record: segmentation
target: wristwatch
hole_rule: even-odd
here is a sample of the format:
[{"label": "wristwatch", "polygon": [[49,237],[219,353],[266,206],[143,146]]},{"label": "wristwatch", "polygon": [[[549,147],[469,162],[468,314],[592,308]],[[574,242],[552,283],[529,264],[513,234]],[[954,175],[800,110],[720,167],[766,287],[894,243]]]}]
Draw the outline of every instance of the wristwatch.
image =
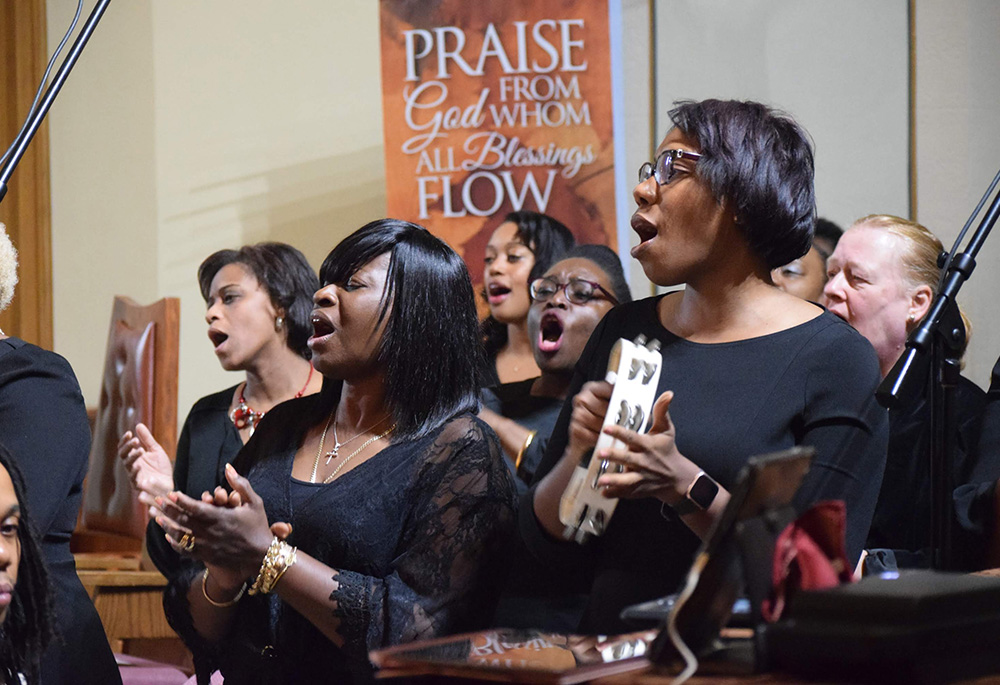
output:
[{"label": "wristwatch", "polygon": [[703,471],[699,472],[687,488],[684,498],[672,507],[675,513],[680,516],[687,515],[699,511],[707,510],[711,505],[718,494],[721,486]]}]

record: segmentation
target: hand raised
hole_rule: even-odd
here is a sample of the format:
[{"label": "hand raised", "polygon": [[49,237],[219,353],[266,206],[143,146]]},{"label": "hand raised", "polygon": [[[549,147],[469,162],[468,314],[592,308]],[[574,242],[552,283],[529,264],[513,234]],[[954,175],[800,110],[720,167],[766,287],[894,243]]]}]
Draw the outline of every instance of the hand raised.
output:
[{"label": "hand raised", "polygon": [[135,434],[127,430],[122,436],[118,445],[118,455],[128,470],[132,486],[140,492],[139,500],[150,506],[156,497],[166,495],[173,487],[173,467],[169,457],[145,425],[138,423]]}]

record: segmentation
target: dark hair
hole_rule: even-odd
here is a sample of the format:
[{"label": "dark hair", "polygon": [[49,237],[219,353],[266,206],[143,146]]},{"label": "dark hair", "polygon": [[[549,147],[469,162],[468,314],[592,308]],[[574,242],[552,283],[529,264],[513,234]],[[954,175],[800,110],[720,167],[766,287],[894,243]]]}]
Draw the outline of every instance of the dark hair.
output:
[{"label": "dark hair", "polygon": [[824,218],[818,217],[816,221],[813,239],[813,245],[824,259],[824,261],[829,258],[838,243],[843,231],[837,224]]},{"label": "dark hair", "polygon": [[592,262],[604,272],[610,281],[611,290],[620,305],[632,301],[630,289],[625,277],[622,265],[619,256],[610,248],[604,245],[594,244],[576,245],[566,253],[559,261],[574,258],[581,258]]},{"label": "dark hair", "polygon": [[0,672],[4,677],[4,682],[18,683],[16,673],[22,673],[30,684],[38,681],[41,655],[51,638],[54,624],[48,575],[36,533],[33,529],[25,496],[24,480],[12,456],[4,446],[0,444],[0,463],[10,476],[20,508],[20,525],[18,531],[20,555],[16,585],[6,618],[0,630]]},{"label": "dark hair", "polygon": [[212,281],[220,270],[230,264],[237,263],[247,267],[269,296],[274,307],[284,311],[288,347],[305,359],[310,359],[311,353],[306,343],[312,332],[311,316],[313,295],[319,288],[319,280],[303,254],[292,246],[278,242],[263,242],[252,245],[245,245],[236,250],[228,249],[217,251],[204,260],[198,269],[198,280],[203,298],[208,301]]},{"label": "dark hair", "polygon": [[396,422],[395,439],[414,438],[428,434],[452,417],[463,412],[478,412],[480,352],[473,288],[465,263],[448,245],[419,225],[396,219],[380,219],[367,224],[346,238],[331,251],[319,271],[322,285],[346,283],[355,272],[376,257],[389,252],[390,260],[379,320],[387,322],[378,347],[377,358],[385,370],[386,398]]},{"label": "dark hair", "polygon": [[[529,274],[528,284],[541,276],[575,244],[575,238],[570,230],[563,224],[554,218],[545,214],[527,210],[523,210],[509,213],[502,223],[514,223],[517,227],[516,236],[533,252],[534,264]],[[481,324],[481,335],[487,356],[492,359],[507,342],[508,336],[507,326],[489,315]]]},{"label": "dark hair", "polygon": [[698,101],[680,101],[669,111],[670,121],[688,137],[698,144],[702,157],[697,163],[696,172],[707,181],[717,202],[728,201],[751,248],[771,269],[784,265],[805,254],[811,246],[815,221],[814,164],[811,145],[805,132],[787,115],[756,102],[710,100]]}]

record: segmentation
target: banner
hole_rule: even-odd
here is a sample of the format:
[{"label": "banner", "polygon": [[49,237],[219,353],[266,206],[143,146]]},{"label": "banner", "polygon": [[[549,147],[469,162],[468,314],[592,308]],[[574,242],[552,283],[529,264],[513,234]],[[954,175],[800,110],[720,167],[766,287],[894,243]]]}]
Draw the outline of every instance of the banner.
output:
[{"label": "banner", "polygon": [[611,49],[608,0],[520,0],[504,2],[381,0],[381,47],[387,204],[388,215],[422,224],[452,245],[467,262],[474,282],[482,282],[484,246],[507,213],[524,209],[549,214],[571,228],[579,243],[602,243],[617,249],[616,227]]}]

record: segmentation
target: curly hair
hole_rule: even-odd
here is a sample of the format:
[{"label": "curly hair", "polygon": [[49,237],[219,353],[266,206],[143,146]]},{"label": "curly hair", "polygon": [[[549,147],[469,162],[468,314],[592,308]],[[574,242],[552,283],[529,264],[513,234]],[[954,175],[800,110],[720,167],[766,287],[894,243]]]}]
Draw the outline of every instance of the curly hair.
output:
[{"label": "curly hair", "polygon": [[0,311],[5,310],[9,305],[13,297],[15,287],[18,281],[17,266],[18,266],[17,253],[8,235],[4,224],[0,222]]}]

